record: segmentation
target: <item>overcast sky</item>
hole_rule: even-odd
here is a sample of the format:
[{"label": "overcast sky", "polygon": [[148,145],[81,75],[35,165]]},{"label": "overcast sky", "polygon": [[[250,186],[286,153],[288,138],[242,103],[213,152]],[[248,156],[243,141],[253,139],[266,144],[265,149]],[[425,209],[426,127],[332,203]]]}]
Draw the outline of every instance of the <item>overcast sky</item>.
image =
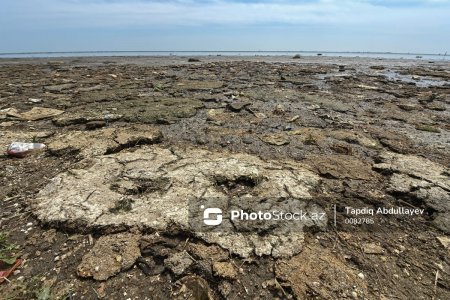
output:
[{"label": "overcast sky", "polygon": [[254,51],[258,50],[275,51],[293,50],[350,51],[381,51],[427,53],[444,53],[450,50],[450,0],[246,0],[79,0],[0,0],[0,52],[58,51],[129,50],[177,51],[182,50],[241,50]]}]

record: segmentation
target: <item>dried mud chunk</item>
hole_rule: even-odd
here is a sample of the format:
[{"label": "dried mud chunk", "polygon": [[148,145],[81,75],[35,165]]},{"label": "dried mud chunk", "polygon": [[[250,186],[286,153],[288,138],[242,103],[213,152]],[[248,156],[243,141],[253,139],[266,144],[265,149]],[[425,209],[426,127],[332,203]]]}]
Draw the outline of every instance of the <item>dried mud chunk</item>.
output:
[{"label": "dried mud chunk", "polygon": [[371,166],[368,164],[355,158],[345,155],[332,155],[320,156],[315,155],[307,157],[305,163],[311,166],[320,174],[325,177],[336,179],[345,179],[343,178],[352,179],[369,180],[376,177],[376,173],[371,170]]},{"label": "dried mud chunk", "polygon": [[399,103],[401,104],[396,105],[400,108],[406,111],[410,111],[417,110],[419,107],[416,105],[408,103]]},{"label": "dried mud chunk", "polygon": [[188,248],[188,250],[194,257],[199,258],[203,260],[208,260],[217,262],[222,261],[224,261],[228,259],[228,254],[226,251],[215,245],[208,246],[203,244],[190,244]]},{"label": "dried mud chunk", "polygon": [[141,239],[140,244],[141,254],[144,256],[151,256],[155,258],[166,258],[172,255],[177,252],[176,248],[180,241],[169,238],[163,237],[156,235],[152,235],[150,236],[146,236]]},{"label": "dried mud chunk", "polygon": [[433,223],[435,226],[448,233],[450,232],[450,169],[424,158],[410,155],[405,155],[388,152],[380,153],[380,163],[374,164],[374,169],[391,175],[389,183],[388,191],[407,195],[422,202],[435,213]]},{"label": "dried mud chunk", "polygon": [[225,281],[221,281],[218,287],[218,289],[220,293],[223,297],[226,297],[232,292],[233,288],[230,282],[223,280]]},{"label": "dried mud chunk", "polygon": [[445,189],[450,189],[450,182],[449,178],[450,170],[447,168],[437,163],[431,161],[425,158],[411,155],[405,155],[389,152],[384,152],[380,154],[381,162],[374,165],[374,168],[381,170],[386,170],[398,173],[402,173],[418,180],[421,179],[433,184],[433,185],[441,187]]},{"label": "dried mud chunk", "polygon": [[281,104],[277,104],[273,112],[274,115],[283,115],[286,111],[285,107]]},{"label": "dried mud chunk", "polygon": [[443,103],[435,102],[433,102],[426,105],[425,104],[425,108],[432,110],[439,111],[443,111],[447,110],[447,106]]},{"label": "dried mud chunk", "polygon": [[43,119],[51,118],[62,114],[64,113],[64,111],[56,109],[50,108],[38,107],[34,107],[30,110],[22,113],[16,112],[8,112],[7,114],[8,116],[12,116],[23,120],[31,121],[35,121]]},{"label": "dried mud chunk", "polygon": [[179,300],[177,299],[188,300],[212,300],[216,299],[206,280],[198,276],[194,275],[190,275],[182,278],[176,282],[177,289],[172,293],[172,299]]},{"label": "dried mud chunk", "polygon": [[330,144],[330,149],[337,153],[347,155],[352,155],[353,151],[353,149],[350,145],[343,143],[335,143],[331,145]]},{"label": "dried mud chunk", "polygon": [[385,147],[392,151],[393,151],[404,154],[411,153],[411,149],[413,145],[413,143],[408,139],[396,139],[382,138],[381,140],[380,138],[380,143]]},{"label": "dried mud chunk", "polygon": [[188,268],[192,266],[194,262],[190,255],[185,251],[174,254],[165,260],[164,261],[164,265],[170,270],[177,276],[179,276],[183,274],[187,271]]},{"label": "dried mud chunk", "polygon": [[68,113],[61,117],[60,117],[53,119],[53,124],[56,126],[61,127],[79,124],[84,124],[88,122],[89,122],[88,118],[81,116],[77,114],[72,114]]},{"label": "dried mud chunk", "polygon": [[369,127],[369,131],[372,136],[380,141],[381,145],[389,149],[389,150],[404,154],[413,152],[414,142],[410,138],[405,135],[398,132],[391,131],[385,128]]},{"label": "dried mud chunk", "polygon": [[230,114],[227,113],[226,114],[224,109],[209,109],[207,113],[207,121],[213,122],[214,123],[218,125],[222,125],[223,124],[228,120],[230,119]]},{"label": "dried mud chunk", "polygon": [[367,243],[363,244],[362,248],[365,254],[372,254],[381,255],[385,253],[385,252],[384,248],[377,244],[373,243]]},{"label": "dried mud chunk", "polygon": [[289,132],[288,135],[292,135],[294,136],[305,144],[310,145],[315,145],[321,143],[325,138],[325,132],[322,130],[317,128],[311,127],[303,127]]},{"label": "dried mud chunk", "polygon": [[251,105],[251,103],[247,101],[241,100],[237,100],[239,101],[233,101],[233,102],[228,104],[227,107],[229,109],[232,111],[237,112],[239,112],[246,107],[250,105]]},{"label": "dried mud chunk", "polygon": [[[250,206],[260,199],[292,199],[296,205],[308,210],[313,208],[307,205],[307,200],[312,198],[311,192],[319,185],[319,177],[296,161],[264,161],[254,155],[216,152],[193,148],[182,149],[174,147],[167,149],[152,145],[108,155],[93,156],[84,160],[75,168],[60,174],[50,181],[31,202],[34,213],[41,221],[49,223],[57,222],[61,225],[72,228],[87,230],[99,228],[106,230],[110,228],[136,226],[157,231],[166,231],[174,226],[188,231],[207,242],[221,247],[244,257],[254,254],[284,257],[298,253],[302,249],[303,239],[302,228],[279,228],[287,231],[281,236],[274,234],[260,235],[256,233],[246,235],[233,229],[222,235],[203,235],[191,227],[188,217],[189,203],[202,197],[209,199],[230,199],[230,194],[244,192],[248,195],[246,205]],[[129,202],[123,203],[124,197],[128,197]],[[317,226],[305,222],[304,226]]]},{"label": "dried mud chunk", "polygon": [[347,112],[351,110],[353,110],[353,106],[350,104],[345,103],[335,98],[328,95],[322,94],[318,94],[314,95],[306,94],[307,95],[302,95],[302,97],[306,103],[307,102],[313,103],[319,105],[323,108],[324,108],[338,112],[346,113]]},{"label": "dried mud chunk", "polygon": [[49,152],[57,156],[60,153],[65,153],[67,149],[72,149],[80,153],[86,157],[98,155],[118,152],[126,148],[130,148],[140,145],[157,143],[162,140],[162,134],[160,130],[147,125],[135,125],[128,128],[121,128],[109,127],[87,132],[85,131],[71,131],[54,137],[48,145]]},{"label": "dried mud chunk", "polygon": [[236,268],[232,263],[228,262],[215,262],[212,267],[214,275],[222,278],[234,280],[238,275],[237,269]]},{"label": "dried mud chunk", "polygon": [[288,144],[290,142],[287,136],[283,134],[268,134],[270,135],[265,135],[261,137],[261,140],[271,145],[280,146]]},{"label": "dried mud chunk", "polygon": [[441,237],[437,237],[437,239],[441,244],[444,248],[449,249],[450,249],[450,237],[444,236],[439,236]]},{"label": "dried mud chunk", "polygon": [[105,121],[92,121],[87,123],[86,122],[85,128],[86,126],[86,130],[93,130],[107,126]]},{"label": "dried mud chunk", "polygon": [[351,143],[358,144],[365,147],[371,148],[375,148],[379,147],[377,141],[359,132],[350,131],[338,130],[336,131],[332,131],[328,133],[327,134],[327,135],[339,140],[342,140]]},{"label": "dried mud chunk", "polygon": [[77,267],[77,272],[80,277],[91,277],[96,280],[106,280],[122,271],[126,270],[132,267],[140,255],[139,243],[138,242],[140,237],[138,235],[126,233],[112,235],[100,237],[91,250],[82,259],[82,263]]},{"label": "dried mud chunk", "polygon": [[113,153],[117,152],[123,149],[133,147],[139,145],[152,144],[161,142],[162,138],[162,134],[160,130],[155,128],[143,125],[133,125],[130,129],[124,128],[120,128],[115,131],[114,136],[114,140],[119,146],[107,149],[106,154]]},{"label": "dried mud chunk", "polygon": [[440,129],[432,125],[418,124],[415,126],[416,130],[422,131],[435,133],[439,133],[441,132]]},{"label": "dried mud chunk", "polygon": [[281,260],[276,263],[275,268],[276,277],[288,283],[289,283],[295,296],[299,299],[306,299],[312,295],[321,299],[341,299],[357,290],[359,295],[367,295],[367,285],[365,281],[358,277],[358,272],[349,267],[346,263],[338,258],[327,249],[323,248],[319,245],[309,245],[298,255],[288,260]]}]

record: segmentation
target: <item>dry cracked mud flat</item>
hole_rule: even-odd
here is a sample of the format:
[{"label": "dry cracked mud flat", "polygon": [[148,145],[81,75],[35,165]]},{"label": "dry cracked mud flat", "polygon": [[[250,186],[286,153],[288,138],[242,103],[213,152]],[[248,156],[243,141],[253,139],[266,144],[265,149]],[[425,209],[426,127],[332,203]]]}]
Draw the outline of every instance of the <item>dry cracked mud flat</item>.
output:
[{"label": "dry cracked mud flat", "polygon": [[[21,257],[24,263],[0,287],[0,299],[450,299],[450,62],[442,61],[315,57],[293,59],[285,57],[201,57],[199,62],[189,62],[187,57],[14,59],[0,61],[0,144],[5,150],[10,142],[43,142],[48,148],[20,159],[4,155],[0,157],[0,258]],[[191,205],[198,206],[207,198],[246,210],[280,207],[301,209],[309,215],[325,215],[321,220],[309,219],[299,227],[262,223],[244,226],[226,218],[219,231],[204,231],[191,227]],[[348,225],[348,207],[374,209],[399,207],[423,212],[415,215],[375,215],[373,224]]]}]

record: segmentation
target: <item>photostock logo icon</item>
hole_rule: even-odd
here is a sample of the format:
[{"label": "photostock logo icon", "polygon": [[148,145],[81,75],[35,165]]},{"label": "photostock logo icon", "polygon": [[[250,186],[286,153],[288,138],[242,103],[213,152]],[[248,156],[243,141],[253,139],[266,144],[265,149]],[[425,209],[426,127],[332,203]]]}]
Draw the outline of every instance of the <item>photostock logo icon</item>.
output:
[{"label": "photostock logo icon", "polygon": [[216,226],[221,224],[222,222],[222,210],[219,208],[206,208],[205,210],[203,205],[202,204],[201,209],[204,209],[203,215],[203,221],[205,225],[212,226]]}]

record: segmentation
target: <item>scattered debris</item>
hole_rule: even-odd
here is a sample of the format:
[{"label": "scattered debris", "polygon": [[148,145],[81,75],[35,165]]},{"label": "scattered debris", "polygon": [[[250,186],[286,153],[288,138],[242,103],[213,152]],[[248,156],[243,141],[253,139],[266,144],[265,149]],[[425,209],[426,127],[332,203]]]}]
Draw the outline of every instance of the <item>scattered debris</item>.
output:
[{"label": "scattered debris", "polygon": [[31,103],[39,103],[43,102],[43,100],[38,98],[30,98],[27,100]]},{"label": "scattered debris", "polygon": [[45,149],[47,145],[40,143],[29,143],[17,142],[13,142],[8,146],[7,150],[7,154],[14,157],[23,158],[30,154],[30,153]]},{"label": "scattered debris", "polygon": [[15,259],[15,261],[11,263],[5,261],[0,259],[0,284],[4,282],[4,281],[8,281],[8,277],[23,263],[23,260],[21,259]]}]

